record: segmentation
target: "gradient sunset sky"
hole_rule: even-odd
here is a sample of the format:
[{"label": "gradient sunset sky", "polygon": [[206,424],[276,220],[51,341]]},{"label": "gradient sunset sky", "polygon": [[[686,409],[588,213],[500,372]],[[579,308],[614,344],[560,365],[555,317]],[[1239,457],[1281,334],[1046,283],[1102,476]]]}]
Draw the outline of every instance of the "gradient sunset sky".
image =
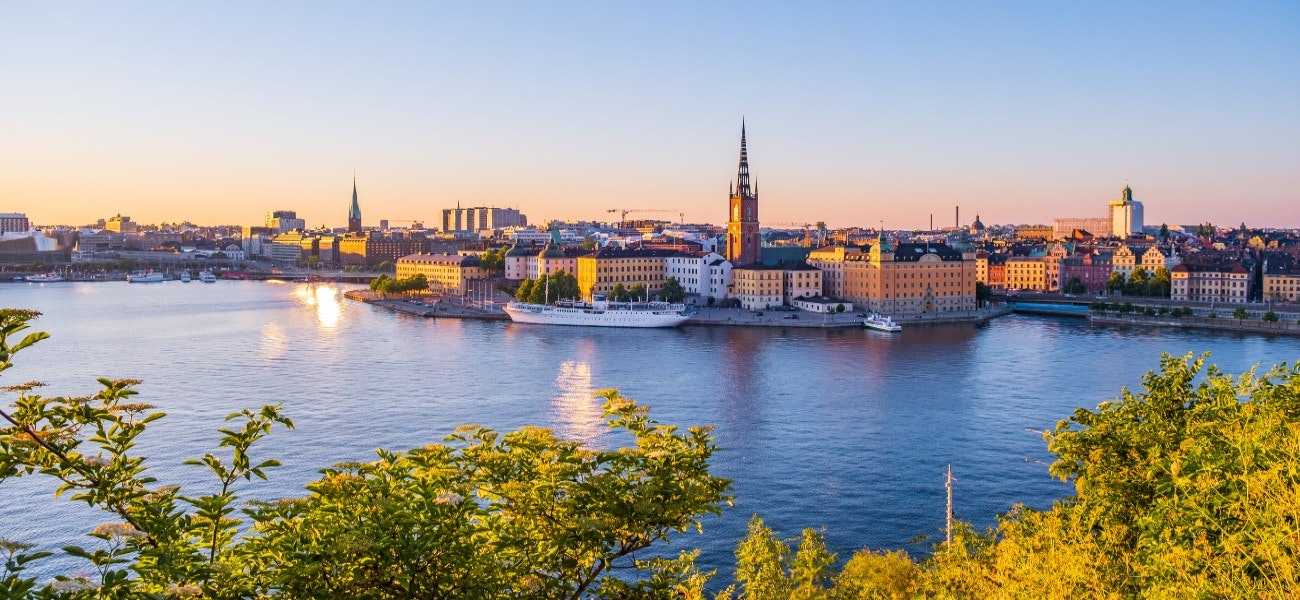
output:
[{"label": "gradient sunset sky", "polygon": [[0,212],[26,212],[35,224],[83,224],[120,213],[144,223],[187,220],[202,224],[258,224],[269,209],[295,209],[311,226],[344,226],[355,169],[365,221],[416,219],[434,225],[442,208],[479,205],[520,208],[536,223],[553,218],[607,220],[609,208],[659,208],[685,212],[687,222],[725,222],[728,183],[735,175],[741,119],[748,126],[751,172],[759,185],[762,220],[908,228],[952,225],[959,204],[963,223],[1049,223],[1052,217],[1101,215],[1129,181],[1149,223],[1300,227],[1300,2],[743,3],[585,2],[336,3],[332,2],[3,2],[0,22]]}]

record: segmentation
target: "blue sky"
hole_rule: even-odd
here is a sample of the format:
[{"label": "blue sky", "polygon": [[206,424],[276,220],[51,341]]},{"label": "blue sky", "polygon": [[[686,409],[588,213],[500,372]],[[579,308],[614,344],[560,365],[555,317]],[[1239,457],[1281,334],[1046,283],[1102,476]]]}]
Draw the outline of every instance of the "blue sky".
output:
[{"label": "blue sky", "polygon": [[36,223],[82,223],[121,212],[144,222],[256,223],[267,209],[294,209],[312,225],[343,226],[355,168],[367,225],[381,218],[435,220],[440,209],[462,204],[518,207],[533,219],[605,219],[610,208],[668,208],[685,212],[688,221],[725,221],[727,183],[735,172],[740,119],[749,123],[751,170],[760,186],[762,220],[908,228],[951,224],[957,204],[966,223],[978,212],[985,223],[1037,223],[1063,216],[1099,216],[1128,180],[1151,222],[1300,226],[1300,3],[746,3],[228,3],[4,3],[0,35],[0,211],[25,211]]}]

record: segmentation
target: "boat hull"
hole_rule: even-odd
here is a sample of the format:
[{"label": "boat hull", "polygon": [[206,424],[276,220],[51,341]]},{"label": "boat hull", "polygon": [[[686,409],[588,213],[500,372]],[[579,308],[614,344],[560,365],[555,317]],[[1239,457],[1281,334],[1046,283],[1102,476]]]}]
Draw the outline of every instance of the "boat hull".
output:
[{"label": "boat hull", "polygon": [[690,318],[679,311],[671,310],[601,309],[586,307],[562,307],[521,303],[509,303],[504,310],[514,322],[538,324],[607,327],[658,328],[667,328],[676,327]]}]

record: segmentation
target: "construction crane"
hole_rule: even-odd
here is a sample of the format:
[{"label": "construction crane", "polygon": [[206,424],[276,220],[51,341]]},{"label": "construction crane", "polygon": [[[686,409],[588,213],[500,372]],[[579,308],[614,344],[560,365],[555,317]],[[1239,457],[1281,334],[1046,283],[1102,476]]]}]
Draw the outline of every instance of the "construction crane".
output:
[{"label": "construction crane", "polygon": [[626,215],[633,213],[647,213],[678,212],[680,221],[684,221],[684,213],[676,209],[608,209],[607,213],[620,213],[620,227],[624,227],[626,223]]}]

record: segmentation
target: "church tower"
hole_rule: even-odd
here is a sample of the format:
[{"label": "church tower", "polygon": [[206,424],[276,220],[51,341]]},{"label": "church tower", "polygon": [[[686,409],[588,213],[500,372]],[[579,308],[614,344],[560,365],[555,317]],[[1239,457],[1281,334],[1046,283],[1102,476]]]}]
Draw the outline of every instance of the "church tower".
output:
[{"label": "church tower", "polygon": [[760,247],[757,185],[751,186],[747,157],[747,147],[745,126],[742,120],[742,129],[739,164],[737,177],[730,189],[728,230],[727,235],[726,258],[736,267],[760,262]]},{"label": "church tower", "polygon": [[354,186],[352,196],[352,201],[348,216],[348,232],[351,234],[358,234],[362,233],[362,220],[361,213],[359,208],[355,174],[354,175]]}]

